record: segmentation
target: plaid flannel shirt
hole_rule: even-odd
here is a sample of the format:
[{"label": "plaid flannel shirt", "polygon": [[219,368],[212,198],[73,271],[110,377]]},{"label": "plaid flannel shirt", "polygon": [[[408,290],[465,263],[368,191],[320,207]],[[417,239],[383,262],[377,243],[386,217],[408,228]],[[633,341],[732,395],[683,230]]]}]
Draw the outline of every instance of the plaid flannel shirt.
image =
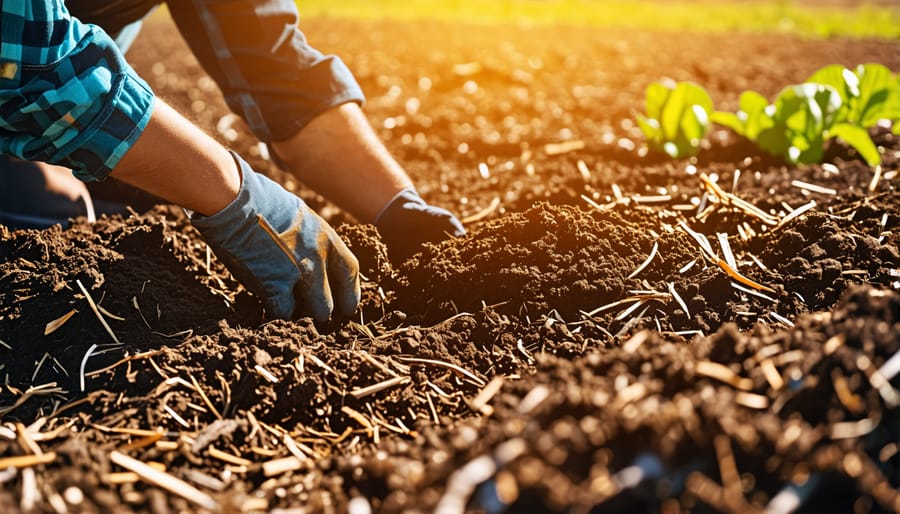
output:
[{"label": "plaid flannel shirt", "polygon": [[70,16],[62,0],[0,0],[0,153],[14,156],[24,160],[49,162],[71,168],[77,177],[86,181],[100,180],[106,177],[138,138],[150,119],[154,96],[150,88],[127,63],[111,38],[99,27],[83,23]]}]

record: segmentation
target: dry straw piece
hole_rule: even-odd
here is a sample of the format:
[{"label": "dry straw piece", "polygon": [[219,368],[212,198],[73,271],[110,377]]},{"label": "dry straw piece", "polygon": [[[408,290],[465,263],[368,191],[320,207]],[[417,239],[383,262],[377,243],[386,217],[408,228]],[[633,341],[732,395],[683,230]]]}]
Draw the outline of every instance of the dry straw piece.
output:
[{"label": "dry straw piece", "polygon": [[701,361],[696,364],[695,370],[697,374],[718,380],[739,389],[747,391],[752,389],[753,383],[751,379],[738,376],[735,372],[725,365],[711,361]]},{"label": "dry straw piece", "polygon": [[56,452],[49,452],[47,453],[0,458],[0,469],[6,469],[10,467],[18,469],[26,468],[44,464],[48,464],[52,462],[56,459]]},{"label": "dry straw piece", "polygon": [[214,511],[219,510],[219,504],[213,497],[201,491],[187,483],[163,471],[158,470],[138,460],[114,450],[110,455],[110,461],[138,475],[142,480],[162,488],[187,500],[207,510]]},{"label": "dry straw piece", "polygon": [[64,325],[72,316],[78,312],[76,309],[72,309],[67,313],[52,321],[47,324],[44,331],[44,335],[50,335]]},{"label": "dry straw piece", "polygon": [[121,344],[117,337],[108,324],[91,296],[80,280],[76,279],[76,283],[84,295],[90,307],[102,325],[116,344]]}]

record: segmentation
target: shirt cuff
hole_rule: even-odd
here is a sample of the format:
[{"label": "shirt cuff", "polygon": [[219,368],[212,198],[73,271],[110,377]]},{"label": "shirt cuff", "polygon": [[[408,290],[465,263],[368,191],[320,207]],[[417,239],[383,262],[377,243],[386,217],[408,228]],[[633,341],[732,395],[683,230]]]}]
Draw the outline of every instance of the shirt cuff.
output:
[{"label": "shirt cuff", "polygon": [[66,23],[67,48],[48,63],[30,58],[22,61],[17,79],[8,87],[0,89],[0,145],[0,151],[26,160],[46,162],[70,168],[80,180],[97,181],[106,178],[143,132],[152,115],[154,95],[148,84],[141,79],[125,60],[111,38],[97,26],[83,24],[72,17]]}]

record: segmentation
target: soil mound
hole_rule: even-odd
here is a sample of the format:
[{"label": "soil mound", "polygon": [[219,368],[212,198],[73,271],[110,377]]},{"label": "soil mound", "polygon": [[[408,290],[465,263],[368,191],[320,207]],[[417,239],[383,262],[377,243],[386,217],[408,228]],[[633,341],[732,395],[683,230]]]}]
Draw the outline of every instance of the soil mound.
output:
[{"label": "soil mound", "polygon": [[[670,234],[654,236],[647,225],[628,220],[613,212],[600,213],[571,206],[538,203],[530,209],[487,223],[460,240],[430,247],[405,269],[410,291],[418,292],[414,303],[432,304],[439,312],[476,311],[489,304],[498,312],[536,317],[554,310],[565,319],[575,319],[581,313],[623,297],[627,289],[640,289],[642,278],[658,282],[671,272],[672,263],[691,260],[690,246],[684,237]],[[627,276],[647,258],[654,243],[658,243],[664,258],[648,273],[638,278]]]}]

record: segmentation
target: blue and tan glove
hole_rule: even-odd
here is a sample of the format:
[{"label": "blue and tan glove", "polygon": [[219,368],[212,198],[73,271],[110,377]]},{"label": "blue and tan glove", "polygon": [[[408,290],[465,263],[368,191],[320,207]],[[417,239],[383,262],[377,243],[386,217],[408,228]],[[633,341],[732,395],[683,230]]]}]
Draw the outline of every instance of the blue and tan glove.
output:
[{"label": "blue and tan glove", "polygon": [[375,219],[374,224],[379,231],[388,250],[389,256],[394,263],[400,263],[420,250],[425,242],[437,242],[454,237],[465,235],[465,230],[459,220],[447,210],[427,204],[412,187],[403,190],[394,197]]},{"label": "blue and tan glove", "polygon": [[235,200],[218,213],[210,216],[192,215],[191,220],[218,257],[247,289],[262,299],[269,317],[288,319],[309,314],[318,321],[325,321],[332,315],[351,316],[360,302],[360,286],[357,260],[333,229],[300,199],[266,177],[253,171],[243,159],[233,153],[242,175],[241,188]]}]

